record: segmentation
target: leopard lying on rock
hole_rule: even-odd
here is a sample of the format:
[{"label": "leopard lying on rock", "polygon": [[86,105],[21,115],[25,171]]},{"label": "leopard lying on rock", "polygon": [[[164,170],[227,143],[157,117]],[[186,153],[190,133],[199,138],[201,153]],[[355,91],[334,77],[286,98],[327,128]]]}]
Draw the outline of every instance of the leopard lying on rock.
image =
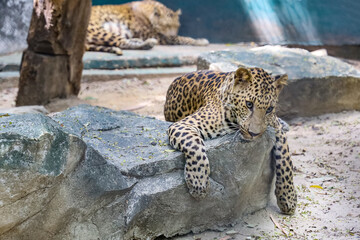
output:
[{"label": "leopard lying on rock", "polygon": [[276,181],[275,194],[277,198],[277,203],[282,212],[288,214],[293,214],[296,208],[297,196],[293,182],[293,168],[286,136],[286,127],[276,115],[275,110],[279,94],[288,79],[287,75],[273,77],[261,68],[239,68],[233,72],[200,71],[189,73],[175,79],[168,89],[164,109],[165,120],[175,122],[168,129],[170,143],[174,148],[182,151],[185,155],[186,162],[185,171],[185,179],[191,195],[196,199],[200,199],[206,196],[209,185],[210,166],[205,147],[204,140],[235,132],[239,132],[243,139],[250,141],[260,137],[269,126],[274,127],[276,140],[273,149],[273,154],[276,164]]},{"label": "leopard lying on rock", "polygon": [[189,37],[177,36],[180,25],[179,20],[180,10],[173,11],[157,1],[147,0],[136,1],[120,5],[111,5],[93,6],[92,8],[90,20],[87,31],[86,42],[86,51],[98,51],[114,53],[121,55],[123,49],[151,49],[155,44],[168,45],[190,45],[201,46],[208,45],[208,40],[204,39],[194,39]]}]

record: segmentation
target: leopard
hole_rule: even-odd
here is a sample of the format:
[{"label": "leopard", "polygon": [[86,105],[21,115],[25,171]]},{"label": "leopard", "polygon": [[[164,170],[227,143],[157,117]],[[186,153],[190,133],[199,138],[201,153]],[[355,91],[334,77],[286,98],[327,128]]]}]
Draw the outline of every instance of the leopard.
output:
[{"label": "leopard", "polygon": [[205,140],[222,136],[233,133],[238,134],[240,139],[247,141],[252,141],[261,137],[268,127],[274,129],[275,137],[271,155],[275,166],[275,193],[278,207],[285,214],[294,214],[297,202],[297,195],[293,180],[293,165],[290,155],[286,133],[289,129],[287,124],[275,114],[280,92],[287,83],[288,78],[286,74],[274,76],[261,68],[238,67],[236,71],[224,72],[209,70],[203,70],[185,74],[175,79],[170,85],[167,91],[164,107],[165,121],[173,122],[167,130],[170,145],[174,148],[183,152],[185,157],[184,175],[186,184],[192,197],[198,200],[204,199],[209,191],[210,164],[206,153]]},{"label": "leopard", "polygon": [[88,51],[96,51],[114,53],[118,55],[123,55],[122,49],[130,49],[147,50],[153,48],[156,44],[165,45],[182,45],[205,46],[209,44],[208,40],[204,38],[196,39],[189,37],[179,36],[178,31],[180,26],[179,17],[181,14],[181,10],[174,11],[159,2],[151,0],[140,0],[118,5],[101,5],[92,7],[90,18],[87,30],[85,49]]}]

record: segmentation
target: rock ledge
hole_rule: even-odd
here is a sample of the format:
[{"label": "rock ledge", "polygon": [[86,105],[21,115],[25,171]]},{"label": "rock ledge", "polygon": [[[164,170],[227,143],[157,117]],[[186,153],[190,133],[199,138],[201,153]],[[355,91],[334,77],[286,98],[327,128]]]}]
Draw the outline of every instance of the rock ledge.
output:
[{"label": "rock ledge", "polygon": [[218,229],[222,226],[234,223],[244,215],[266,207],[273,179],[273,170],[271,166],[270,153],[274,139],[270,130],[261,138],[253,142],[244,143],[230,135],[206,142],[212,170],[210,195],[205,199],[197,202],[190,196],[186,187],[183,175],[184,161],[182,153],[172,150],[168,144],[166,130],[170,123],[136,115],[128,112],[118,112],[103,108],[82,105],[48,117],[40,114],[13,115],[0,117],[0,191],[5,194],[0,195],[0,239],[153,239],[159,236],[171,236],[210,229]]}]

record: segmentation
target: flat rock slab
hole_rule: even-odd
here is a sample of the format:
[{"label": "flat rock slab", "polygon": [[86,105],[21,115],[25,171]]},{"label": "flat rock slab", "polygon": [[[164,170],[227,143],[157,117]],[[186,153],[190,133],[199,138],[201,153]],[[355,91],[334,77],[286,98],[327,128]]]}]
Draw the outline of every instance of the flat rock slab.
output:
[{"label": "flat rock slab", "polygon": [[286,119],[302,116],[313,116],[326,113],[348,110],[360,110],[360,72],[350,65],[338,59],[327,56],[316,56],[305,50],[301,49],[293,49],[277,46],[265,46],[256,48],[233,51],[218,51],[204,54],[199,57],[197,65],[198,69],[214,69],[222,71],[233,71],[239,66],[263,68],[274,75],[287,73],[289,77],[289,82],[280,95],[279,100],[279,104],[278,115]]},{"label": "flat rock slab", "polygon": [[166,131],[170,123],[122,111],[118,112],[103,108],[82,105],[53,115],[49,117],[39,114],[0,116],[0,189],[2,193],[0,197],[0,239],[153,239],[159,236],[171,236],[210,229],[219,229],[225,225],[234,223],[246,214],[253,212],[266,206],[268,201],[274,175],[270,154],[275,138],[270,128],[263,137],[253,142],[243,142],[230,135],[205,142],[212,170],[210,191],[208,197],[200,201],[193,199],[188,192],[183,176],[184,160],[182,153],[174,150],[169,146]]},{"label": "flat rock slab", "polygon": [[[206,52],[226,49],[231,50],[242,48],[249,48],[245,45],[210,44],[209,46],[200,47],[194,46],[156,46],[150,50],[124,50],[122,56],[118,56],[114,54],[97,52],[85,52],[83,59],[84,66],[82,74],[82,80],[89,81],[116,80],[123,77],[165,75],[180,75],[195,70],[195,67],[188,65],[195,65],[199,55]],[[17,81],[19,77],[19,72],[22,54],[21,52],[0,56],[0,84],[14,87],[18,85]]]}]

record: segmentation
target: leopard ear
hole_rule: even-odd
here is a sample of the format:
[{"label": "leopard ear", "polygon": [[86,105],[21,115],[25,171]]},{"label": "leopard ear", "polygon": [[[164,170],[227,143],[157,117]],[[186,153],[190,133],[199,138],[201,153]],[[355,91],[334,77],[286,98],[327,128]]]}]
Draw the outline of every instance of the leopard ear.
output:
[{"label": "leopard ear", "polygon": [[246,68],[241,67],[236,70],[235,73],[233,81],[233,91],[237,91],[242,88],[246,87],[253,79],[250,71]]},{"label": "leopard ear", "polygon": [[251,72],[246,68],[238,68],[235,73],[235,84],[242,82],[251,82],[253,78],[252,77]]},{"label": "leopard ear", "polygon": [[182,13],[181,9],[178,9],[175,13],[176,13],[179,17]]},{"label": "leopard ear", "polygon": [[286,74],[282,75],[278,75],[274,77],[274,82],[278,93],[280,93],[280,92],[285,85],[287,85],[288,75]]}]

